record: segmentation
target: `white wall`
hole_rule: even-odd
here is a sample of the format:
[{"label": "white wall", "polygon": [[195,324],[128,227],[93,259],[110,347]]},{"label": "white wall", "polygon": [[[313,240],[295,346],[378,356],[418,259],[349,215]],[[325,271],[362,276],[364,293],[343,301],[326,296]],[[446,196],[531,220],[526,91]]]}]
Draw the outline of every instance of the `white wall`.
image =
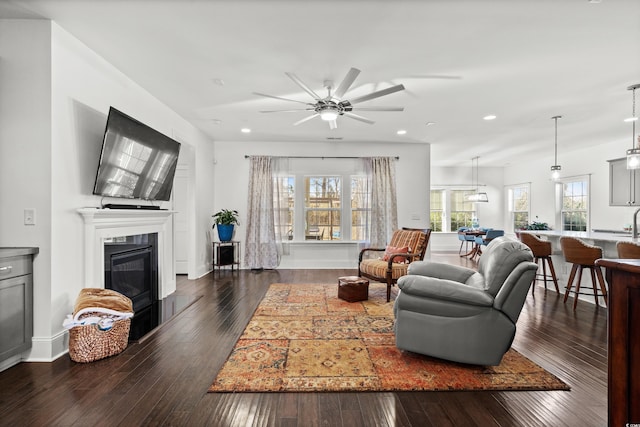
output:
[{"label": "white wall", "polygon": [[[605,142],[599,146],[560,154],[558,162],[562,167],[562,177],[567,177],[590,174],[591,178],[590,221],[590,228],[621,230],[625,224],[631,223],[633,212],[636,208],[628,207],[609,206],[609,165],[608,160],[624,157],[626,150],[632,145],[630,141],[619,141]],[[538,216],[540,221],[549,223],[553,228],[559,228],[560,224],[555,224],[555,184],[550,178],[550,167],[553,162],[553,157],[541,157],[539,158],[529,158],[519,163],[505,167],[504,179],[505,185],[515,184],[525,182],[531,182],[531,211],[532,219]],[[620,126],[625,126],[621,119]]]},{"label": "white wall", "polygon": [[[61,326],[65,315],[71,312],[76,296],[81,288],[95,286],[84,282],[83,222],[75,209],[100,206],[100,198],[91,194],[108,110],[111,105],[169,136],[180,135],[180,140],[193,148],[196,161],[191,165],[196,181],[193,186],[194,216],[193,239],[208,235],[208,214],[212,208],[212,196],[204,197],[210,187],[212,171],[203,165],[213,163],[213,144],[199,131],[56,24],[44,21],[0,21],[0,54],[2,69],[3,107],[0,111],[2,143],[0,197],[0,246],[40,246],[40,253],[36,260],[34,279],[35,308],[34,313],[34,341],[29,360],[52,360],[66,351],[66,334]],[[34,206],[37,210],[37,226],[22,226],[22,209]],[[201,247],[193,250],[196,254],[207,250]],[[191,245],[201,245],[203,238]]]},{"label": "white wall", "polygon": [[[40,253],[34,258],[34,312],[37,319],[34,326],[34,336],[39,337],[50,337],[51,297],[50,283],[51,271],[51,155],[51,25],[49,21],[27,20],[0,20],[0,227],[0,246],[30,246],[39,247]],[[23,225],[23,208],[34,208],[36,212],[36,224],[28,226]]]},{"label": "white wall", "polygon": [[[258,142],[227,142],[215,141],[215,196],[214,211],[224,208],[239,210],[241,224],[245,224],[247,211],[249,162],[244,155],[304,156],[399,156],[396,166],[398,209],[398,226],[405,227],[427,228],[429,223],[430,146],[426,144],[407,144],[391,142],[387,144],[372,144],[349,142],[329,142],[323,143],[289,142],[274,143]],[[283,257],[280,268],[357,268],[357,244],[317,242],[301,242],[290,246],[290,254]],[[236,228],[234,239],[241,241],[244,248],[246,227],[241,226]],[[333,163],[343,161],[339,160],[317,160],[330,169]]]}]

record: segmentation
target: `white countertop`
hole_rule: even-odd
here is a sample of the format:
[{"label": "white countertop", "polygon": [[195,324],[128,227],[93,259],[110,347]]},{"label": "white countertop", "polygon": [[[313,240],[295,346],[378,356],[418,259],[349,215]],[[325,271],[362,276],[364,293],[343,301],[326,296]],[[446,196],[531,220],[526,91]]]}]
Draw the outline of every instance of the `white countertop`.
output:
[{"label": "white countertop", "polygon": [[636,242],[640,242],[640,239],[633,239],[630,233],[614,233],[586,231],[586,232],[555,230],[522,230],[518,232],[533,234],[543,236],[561,237],[564,236],[586,239],[597,241],[616,242],[621,241]]}]

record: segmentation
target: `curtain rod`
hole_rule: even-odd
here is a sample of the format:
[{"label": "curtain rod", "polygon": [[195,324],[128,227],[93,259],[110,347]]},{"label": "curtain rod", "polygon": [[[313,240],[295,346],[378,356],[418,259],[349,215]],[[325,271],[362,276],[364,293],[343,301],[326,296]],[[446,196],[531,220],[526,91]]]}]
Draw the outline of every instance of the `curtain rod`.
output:
[{"label": "curtain rod", "polygon": [[481,187],[485,187],[488,185],[486,184],[479,184],[481,183],[476,184],[472,184],[466,183],[468,184],[432,184],[431,186],[432,188],[443,187],[454,187],[463,188],[472,187],[472,189],[476,187],[476,186]]},{"label": "curtain rod", "polygon": [[[301,159],[361,159],[366,157],[348,156],[269,156],[272,157],[278,158]],[[245,159],[252,157],[251,155],[244,155]],[[399,156],[395,156],[394,159],[399,160]]]}]

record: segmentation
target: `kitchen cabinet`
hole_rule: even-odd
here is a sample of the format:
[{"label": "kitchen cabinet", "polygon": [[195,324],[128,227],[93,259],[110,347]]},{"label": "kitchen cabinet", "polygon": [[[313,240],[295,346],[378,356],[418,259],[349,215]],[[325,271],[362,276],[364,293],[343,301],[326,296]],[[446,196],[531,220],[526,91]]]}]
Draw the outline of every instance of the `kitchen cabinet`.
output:
[{"label": "kitchen cabinet", "polygon": [[0,248],[0,362],[10,358],[31,348],[33,331],[33,297],[32,256],[38,252],[38,248]]},{"label": "kitchen cabinet", "polygon": [[626,158],[609,160],[609,206],[640,206],[640,170],[628,170],[626,167]]}]

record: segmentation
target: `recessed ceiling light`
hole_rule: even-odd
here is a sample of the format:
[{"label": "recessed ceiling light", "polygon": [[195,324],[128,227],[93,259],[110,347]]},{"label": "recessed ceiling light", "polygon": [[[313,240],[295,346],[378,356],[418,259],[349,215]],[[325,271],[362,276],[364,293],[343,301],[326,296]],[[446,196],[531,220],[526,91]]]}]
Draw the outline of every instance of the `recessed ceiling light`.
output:
[{"label": "recessed ceiling light", "polygon": [[624,118],[624,122],[630,122],[637,121],[638,119],[638,117],[630,117],[625,119]]},{"label": "recessed ceiling light", "polygon": [[211,119],[211,122],[215,125],[220,125],[222,121],[219,119]]},{"label": "recessed ceiling light", "polygon": [[251,129],[249,128],[242,128],[241,131],[243,133],[251,133]]},{"label": "recessed ceiling light", "polygon": [[482,118],[485,120],[487,120],[487,121],[496,119],[498,117],[495,115],[488,115]]},{"label": "recessed ceiling light", "polygon": [[408,132],[405,130],[398,130],[397,133],[397,135],[404,135]]},{"label": "recessed ceiling light", "polygon": [[216,78],[212,79],[213,83],[219,86],[224,86],[225,84],[224,80],[219,78]]},{"label": "recessed ceiling light", "polygon": [[427,123],[424,125],[429,126],[435,125],[435,122],[425,122]]}]

